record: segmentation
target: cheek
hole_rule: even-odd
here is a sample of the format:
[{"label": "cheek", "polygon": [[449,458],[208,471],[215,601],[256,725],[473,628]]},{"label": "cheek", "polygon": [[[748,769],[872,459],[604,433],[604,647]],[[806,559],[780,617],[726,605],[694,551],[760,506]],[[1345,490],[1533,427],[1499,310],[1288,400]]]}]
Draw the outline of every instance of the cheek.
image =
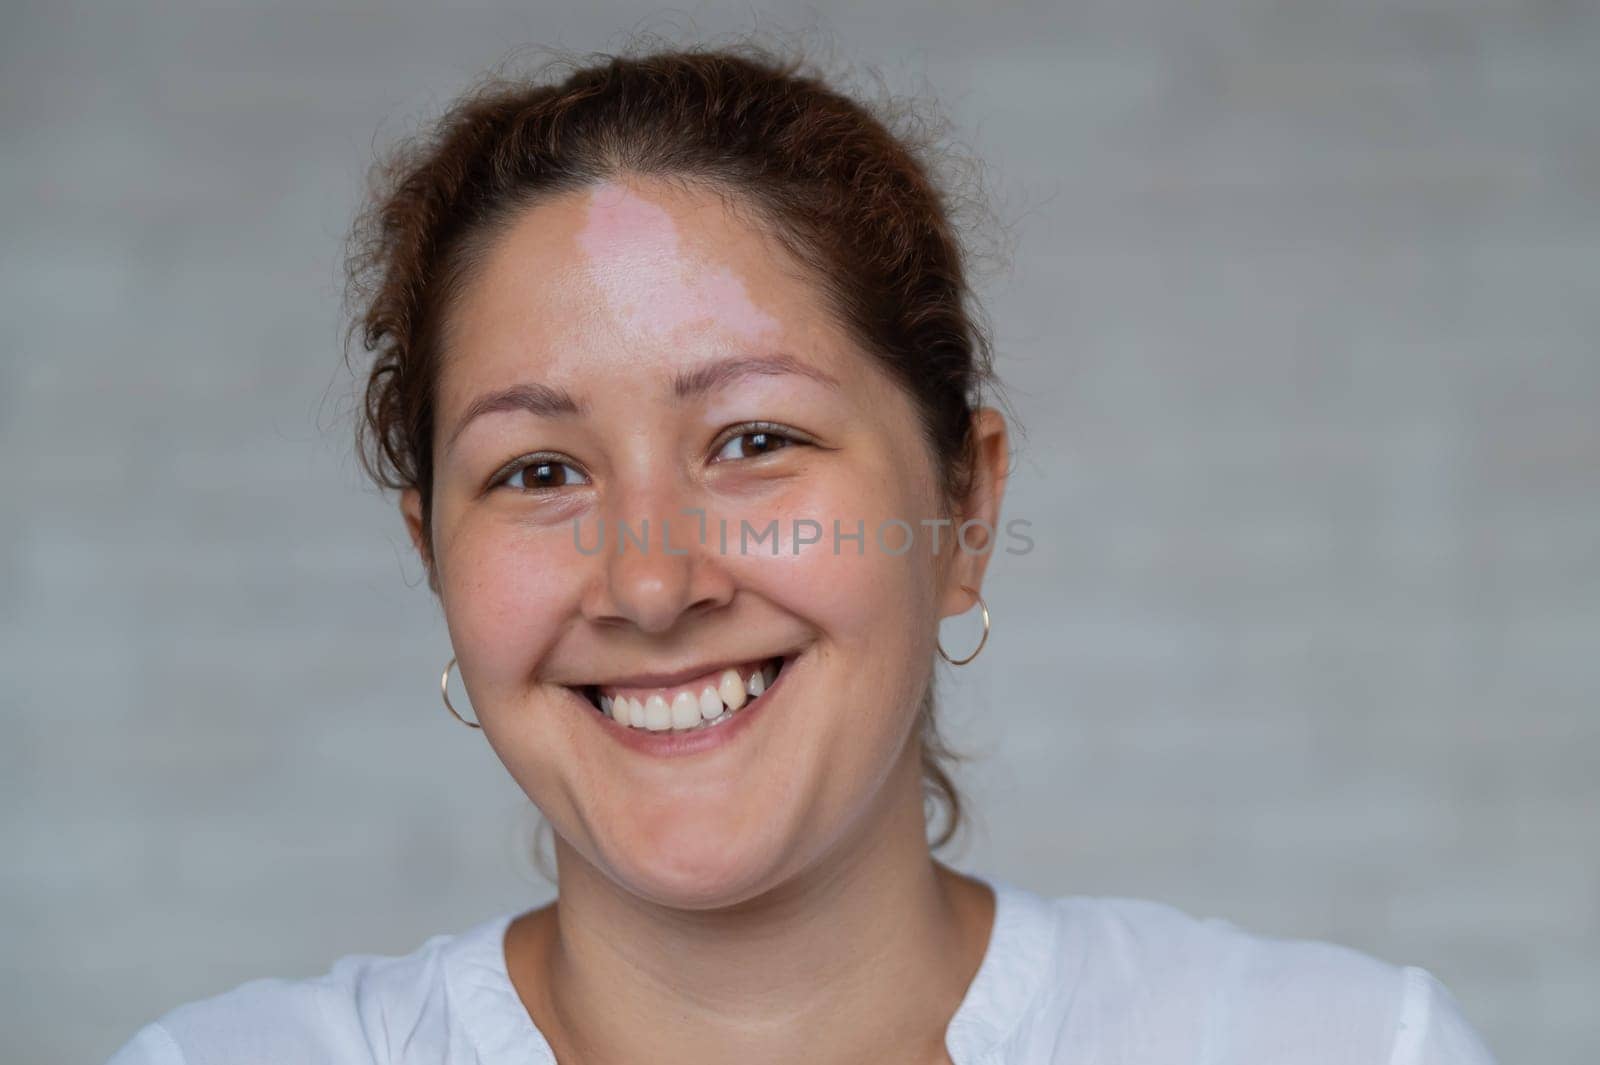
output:
[{"label": "cheek", "polygon": [[521,687],[532,668],[554,642],[567,603],[576,599],[575,569],[567,556],[576,553],[568,526],[533,528],[485,517],[464,525],[452,540],[441,590],[446,619],[453,642],[470,660],[471,670],[480,683],[495,689]]},{"label": "cheek", "polygon": [[929,529],[919,523],[933,516],[921,485],[888,455],[880,462],[866,464],[847,477],[815,479],[790,503],[794,518],[815,521],[804,533],[819,540],[801,546],[797,555],[791,542],[784,549],[796,572],[793,577],[815,610],[833,620],[836,635],[877,645],[905,635],[931,608],[929,576],[934,566]]},{"label": "cheek", "polygon": [[[774,724],[762,761],[767,787],[776,797],[765,800],[770,809],[801,811],[812,826],[848,825],[878,800],[886,779],[901,766],[933,664],[933,561],[928,545],[917,496],[893,483],[871,477],[860,482],[814,484],[804,493],[790,498],[780,525],[787,536],[776,557],[764,553],[729,559],[740,566],[739,584],[757,589],[780,610],[798,617],[813,631],[812,668],[795,690],[805,696],[796,713]],[[821,527],[820,541],[794,549],[793,520],[810,518]],[[903,520],[918,534],[904,551],[906,530],[891,519]],[[836,518],[841,535],[836,542],[833,531]],[[843,538],[862,531],[862,540]]]},{"label": "cheek", "polygon": [[935,565],[929,530],[919,522],[933,516],[920,485],[886,462],[852,469],[849,475],[814,473],[799,479],[750,520],[758,528],[775,519],[780,534],[775,554],[769,542],[746,544],[742,552],[738,541],[739,515],[728,519],[729,541],[724,561],[739,583],[814,628],[822,650],[838,662],[828,673],[831,682],[848,688],[834,694],[860,709],[864,702],[891,707],[916,699],[932,652],[933,576]]}]

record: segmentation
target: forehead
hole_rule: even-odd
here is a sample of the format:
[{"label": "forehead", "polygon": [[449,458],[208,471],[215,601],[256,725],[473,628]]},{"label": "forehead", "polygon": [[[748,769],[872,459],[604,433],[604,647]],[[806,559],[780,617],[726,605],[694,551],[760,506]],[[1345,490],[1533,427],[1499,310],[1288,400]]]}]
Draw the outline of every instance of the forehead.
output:
[{"label": "forehead", "polygon": [[603,183],[552,197],[524,210],[491,242],[456,302],[448,335],[443,399],[471,385],[521,379],[531,374],[558,377],[594,369],[619,372],[675,369],[715,355],[783,350],[833,371],[847,370],[849,344],[825,306],[823,294],[781,246],[714,192],[655,181],[629,179]]}]

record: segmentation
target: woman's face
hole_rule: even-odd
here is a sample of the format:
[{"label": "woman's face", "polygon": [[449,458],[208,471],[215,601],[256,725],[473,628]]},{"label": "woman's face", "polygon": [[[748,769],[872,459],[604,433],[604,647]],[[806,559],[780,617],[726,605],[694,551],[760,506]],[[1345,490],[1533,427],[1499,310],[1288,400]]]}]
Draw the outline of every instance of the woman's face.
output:
[{"label": "woman's face", "polygon": [[[941,515],[934,469],[911,400],[843,333],[782,249],[710,195],[639,179],[563,194],[525,210],[488,250],[452,309],[438,391],[432,531],[434,574],[469,700],[498,756],[568,845],[632,893],[681,908],[730,904],[771,888],[826,853],[877,807],[886,780],[916,754],[913,721],[930,676],[938,618],[971,605],[959,585],[978,586],[984,556],[954,551],[947,526],[936,554],[923,521]],[[707,720],[726,711],[707,694],[725,666],[783,658],[783,671],[771,693],[692,733],[658,729],[663,705],[685,725],[684,679]],[[632,693],[617,714],[630,723],[636,697],[643,728],[608,717],[589,696]],[[402,504],[420,548],[420,500],[408,491]]]}]

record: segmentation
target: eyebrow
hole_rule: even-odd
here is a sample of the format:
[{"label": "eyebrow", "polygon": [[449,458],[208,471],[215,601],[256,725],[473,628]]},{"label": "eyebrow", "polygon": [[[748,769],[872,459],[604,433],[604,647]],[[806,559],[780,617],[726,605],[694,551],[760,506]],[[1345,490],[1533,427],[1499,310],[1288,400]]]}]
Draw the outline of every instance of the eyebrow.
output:
[{"label": "eyebrow", "polygon": [[770,355],[732,357],[680,372],[674,379],[674,395],[680,399],[696,397],[724,386],[741,377],[752,375],[775,376],[790,374],[807,377],[837,391],[841,387],[835,377],[788,354],[780,353]]},{"label": "eyebrow", "polygon": [[[775,376],[792,374],[809,378],[834,390],[842,388],[833,376],[790,355],[780,354],[731,357],[679,372],[673,379],[673,395],[679,399],[694,398],[726,386],[736,380],[750,375]],[[476,397],[457,421],[446,442],[445,450],[449,449],[472,421],[486,414],[511,411],[523,411],[539,417],[581,416],[588,414],[588,404],[574,397],[564,389],[538,383],[522,383]]]},{"label": "eyebrow", "polygon": [[541,417],[558,417],[568,415],[580,415],[587,412],[587,405],[576,400],[564,389],[537,383],[524,383],[481,395],[472,402],[456,423],[446,442],[445,450],[449,450],[469,425],[476,419],[487,414],[519,410]]}]

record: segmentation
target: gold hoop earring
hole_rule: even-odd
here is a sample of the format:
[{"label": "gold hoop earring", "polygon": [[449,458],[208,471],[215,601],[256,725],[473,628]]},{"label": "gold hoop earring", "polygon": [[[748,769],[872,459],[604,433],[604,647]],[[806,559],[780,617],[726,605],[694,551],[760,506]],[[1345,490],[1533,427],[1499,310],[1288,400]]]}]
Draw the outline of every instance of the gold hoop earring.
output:
[{"label": "gold hoop earring", "polygon": [[941,643],[936,640],[936,646],[940,655],[944,660],[952,665],[959,666],[967,664],[977,657],[984,647],[988,639],[990,628],[990,616],[982,596],[975,590],[962,585],[963,589],[970,592],[976,597],[982,613],[983,630],[982,635],[976,649],[968,656],[959,660],[951,658],[944,650]]},{"label": "gold hoop earring", "polygon": [[442,675],[441,684],[441,692],[445,707],[454,717],[463,724],[475,729],[481,729],[481,725],[475,722],[466,720],[455,709],[451,703],[448,693],[448,685],[450,673],[457,663],[456,657],[452,657],[447,664]]}]

